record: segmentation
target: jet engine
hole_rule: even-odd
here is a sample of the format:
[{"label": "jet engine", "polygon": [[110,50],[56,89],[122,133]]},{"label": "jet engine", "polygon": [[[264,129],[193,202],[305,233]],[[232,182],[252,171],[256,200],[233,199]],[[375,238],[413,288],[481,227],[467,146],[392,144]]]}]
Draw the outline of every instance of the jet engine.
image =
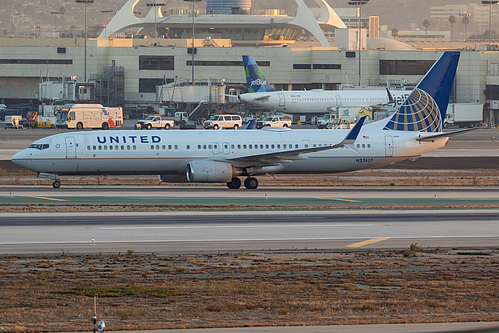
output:
[{"label": "jet engine", "polygon": [[187,163],[186,175],[188,182],[209,183],[222,183],[231,181],[234,178],[235,174],[233,166],[229,163],[213,161],[197,160]]}]

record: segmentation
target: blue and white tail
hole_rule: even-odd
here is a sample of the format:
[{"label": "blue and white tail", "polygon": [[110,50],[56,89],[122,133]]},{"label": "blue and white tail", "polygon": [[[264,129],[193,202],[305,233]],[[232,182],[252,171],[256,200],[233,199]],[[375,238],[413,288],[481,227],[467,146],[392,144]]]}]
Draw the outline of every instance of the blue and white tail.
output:
[{"label": "blue and white tail", "polygon": [[265,92],[276,91],[268,82],[263,73],[255,61],[252,56],[246,55],[242,55],[244,66],[248,87],[248,92]]},{"label": "blue and white tail", "polygon": [[447,51],[440,57],[423,78],[397,112],[392,115],[383,129],[387,130],[426,132],[442,132],[443,124],[445,117],[460,56],[460,52]]}]

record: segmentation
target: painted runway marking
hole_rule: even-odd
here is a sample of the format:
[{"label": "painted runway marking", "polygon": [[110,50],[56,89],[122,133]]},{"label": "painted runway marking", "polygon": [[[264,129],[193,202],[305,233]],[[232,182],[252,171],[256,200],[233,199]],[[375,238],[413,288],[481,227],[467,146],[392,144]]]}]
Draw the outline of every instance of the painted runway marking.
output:
[{"label": "painted runway marking", "polygon": [[349,199],[345,199],[331,198],[317,198],[315,199],[326,200],[338,201],[349,202],[360,203],[361,201]]},{"label": "painted runway marking", "polygon": [[364,241],[355,243],[347,245],[344,247],[355,248],[356,248],[371,244],[378,242],[384,241],[390,239],[388,238],[374,238]]},{"label": "painted runway marking", "polygon": [[347,227],[375,227],[375,224],[324,224],[312,225],[314,224],[296,225],[292,224],[286,225],[251,225],[213,225],[203,226],[199,225],[195,226],[153,226],[149,227],[145,226],[118,227],[98,227],[98,229],[103,230],[136,230],[159,229],[215,229],[219,228],[223,229],[232,228],[254,228],[252,229],[261,228],[279,228],[279,229],[284,227],[288,228],[301,227]]},{"label": "painted runway marking", "polygon": [[30,196],[24,196],[28,198],[33,198],[46,200],[57,201],[69,201],[67,200],[62,199],[50,198],[44,197]]}]

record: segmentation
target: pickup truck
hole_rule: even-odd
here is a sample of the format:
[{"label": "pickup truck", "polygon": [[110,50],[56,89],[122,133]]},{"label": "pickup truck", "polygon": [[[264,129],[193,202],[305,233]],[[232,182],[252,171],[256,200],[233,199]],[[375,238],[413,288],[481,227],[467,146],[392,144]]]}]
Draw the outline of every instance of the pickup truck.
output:
[{"label": "pickup truck", "polygon": [[170,129],[174,124],[174,120],[162,119],[162,117],[158,116],[150,116],[143,120],[139,120],[136,124],[134,128],[139,130],[142,129],[147,129],[149,130],[153,128],[160,129],[164,128],[166,130]]},{"label": "pickup truck", "polygon": [[273,117],[266,117],[261,120],[257,121],[256,126],[257,129],[260,129],[264,127],[285,127],[283,128],[291,127],[291,120],[287,119],[283,119],[279,117],[275,116],[271,116]]}]

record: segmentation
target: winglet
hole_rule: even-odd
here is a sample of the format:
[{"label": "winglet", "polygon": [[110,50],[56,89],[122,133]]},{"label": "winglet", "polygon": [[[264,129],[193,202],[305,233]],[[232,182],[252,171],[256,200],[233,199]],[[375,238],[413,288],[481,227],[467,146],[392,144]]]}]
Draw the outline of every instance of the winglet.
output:
[{"label": "winglet", "polygon": [[255,121],[257,120],[255,119],[251,119],[248,123],[245,128],[245,130],[249,130],[253,129]]},{"label": "winglet", "polygon": [[388,97],[388,103],[386,104],[394,104],[395,106],[395,100],[388,87],[386,89]]},{"label": "winglet", "polygon": [[341,145],[347,144],[351,144],[355,142],[365,121],[367,117],[368,116],[364,116],[359,119],[359,120],[355,125],[350,131],[345,138],[340,144]]}]

